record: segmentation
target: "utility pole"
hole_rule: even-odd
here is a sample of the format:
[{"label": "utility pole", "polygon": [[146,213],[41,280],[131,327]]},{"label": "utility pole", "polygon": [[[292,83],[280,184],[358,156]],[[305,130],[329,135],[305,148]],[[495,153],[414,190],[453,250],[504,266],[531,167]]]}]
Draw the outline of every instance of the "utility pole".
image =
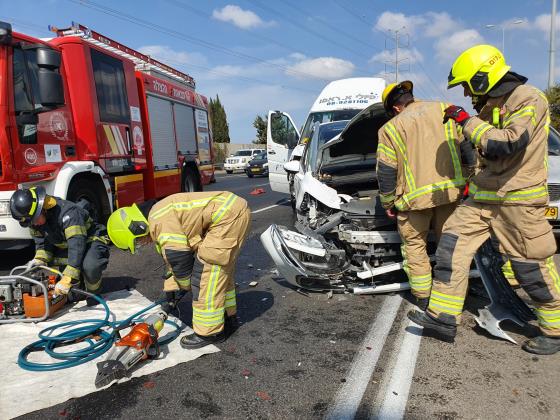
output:
[{"label": "utility pole", "polygon": [[[395,34],[390,39],[394,41],[395,45],[395,57],[394,62],[386,62],[385,72],[387,75],[387,65],[394,66],[395,78],[395,83],[398,83],[399,79],[399,64],[409,59],[408,57],[403,58],[399,59],[399,48],[408,47],[408,39],[406,45],[401,45],[400,43],[403,36],[401,32],[406,28],[404,26],[400,28],[395,30],[391,30],[387,31]],[[389,50],[393,49],[387,47],[387,37],[385,43],[385,49]]]},{"label": "utility pole", "polygon": [[550,33],[550,39],[549,62],[549,72],[548,89],[552,88],[554,85],[554,77],[555,55],[555,44],[556,22],[556,0],[552,0],[551,26]]}]

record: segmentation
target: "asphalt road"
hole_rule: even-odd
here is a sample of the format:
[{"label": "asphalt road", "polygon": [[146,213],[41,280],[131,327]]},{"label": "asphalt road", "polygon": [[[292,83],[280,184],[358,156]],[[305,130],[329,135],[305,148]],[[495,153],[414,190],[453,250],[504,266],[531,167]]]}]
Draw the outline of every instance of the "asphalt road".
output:
[{"label": "asphalt road", "polygon": [[[266,178],[235,175],[221,175],[207,190],[229,190],[247,199],[253,212],[251,232],[238,261],[236,277],[241,328],[220,347],[220,352],[143,377],[21,417],[28,419],[60,418],[83,419],[146,418],[333,418],[438,418],[443,419],[498,418],[560,418],[560,355],[549,357],[532,357],[514,345],[490,338],[475,325],[470,313],[485,303],[481,298],[468,298],[465,320],[454,345],[421,336],[421,330],[409,324],[405,314],[411,305],[399,295],[379,296],[328,295],[298,292],[277,276],[270,260],[260,243],[259,236],[272,222],[290,226],[294,221],[284,195],[271,192]],[[152,247],[145,246],[134,258],[114,248],[104,279],[105,291],[134,287],[150,299],[155,299],[160,293],[162,262]],[[0,273],[11,265],[27,261],[32,255],[19,252],[0,257]],[[181,303],[181,318],[188,323],[191,315],[189,301]],[[520,339],[535,332],[530,328],[514,331],[514,336]],[[263,188],[266,193],[254,196],[248,193],[256,188]],[[250,281],[258,281],[257,287],[249,287]]]}]

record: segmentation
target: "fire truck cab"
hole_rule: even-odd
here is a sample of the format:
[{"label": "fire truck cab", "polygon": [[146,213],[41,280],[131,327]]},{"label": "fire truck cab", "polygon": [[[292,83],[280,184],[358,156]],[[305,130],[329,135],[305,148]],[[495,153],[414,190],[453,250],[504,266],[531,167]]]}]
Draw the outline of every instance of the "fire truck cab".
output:
[{"label": "fire truck cab", "polygon": [[191,77],[78,24],[66,29],[51,28],[58,36],[47,41],[12,32],[10,24],[0,22],[0,125],[6,128],[0,132],[0,250],[19,248],[29,243],[29,232],[10,216],[9,199],[18,186],[43,185],[51,195],[75,201],[85,198],[89,203],[94,217],[103,222],[113,209],[182,191],[197,191],[214,179],[212,143],[206,98],[195,92],[195,82]]}]

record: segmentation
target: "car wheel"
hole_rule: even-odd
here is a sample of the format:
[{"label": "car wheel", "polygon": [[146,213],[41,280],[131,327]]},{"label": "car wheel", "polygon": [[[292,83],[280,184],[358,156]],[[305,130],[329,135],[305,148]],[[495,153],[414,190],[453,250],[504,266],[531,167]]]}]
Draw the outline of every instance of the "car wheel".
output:
[{"label": "car wheel", "polygon": [[234,172],[231,170],[226,170],[227,175],[228,174],[232,174]]},{"label": "car wheel", "polygon": [[255,175],[249,172],[246,172],[246,173],[249,178],[253,178],[254,176]]}]

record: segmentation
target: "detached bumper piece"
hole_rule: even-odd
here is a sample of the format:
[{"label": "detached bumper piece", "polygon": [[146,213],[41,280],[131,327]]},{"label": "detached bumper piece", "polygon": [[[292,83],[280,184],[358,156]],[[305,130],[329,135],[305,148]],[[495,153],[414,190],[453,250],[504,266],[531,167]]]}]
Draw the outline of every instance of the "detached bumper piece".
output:
[{"label": "detached bumper piece", "polygon": [[475,261],[485,288],[492,303],[479,311],[479,316],[475,318],[478,325],[488,331],[492,335],[510,341],[515,344],[518,343],[500,327],[500,322],[507,319],[512,321],[520,326],[524,326],[527,322],[536,318],[532,311],[510,286],[503,274],[501,268],[503,262],[500,255],[495,251],[491,244],[490,240],[483,244],[475,256]]}]

